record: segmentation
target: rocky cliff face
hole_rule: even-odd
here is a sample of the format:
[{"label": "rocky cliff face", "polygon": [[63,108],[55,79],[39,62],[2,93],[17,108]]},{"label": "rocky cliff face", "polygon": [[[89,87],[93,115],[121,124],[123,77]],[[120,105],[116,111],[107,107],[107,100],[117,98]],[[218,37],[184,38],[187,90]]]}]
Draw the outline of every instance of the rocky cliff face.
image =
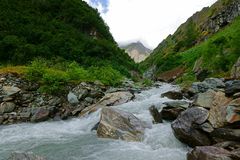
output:
[{"label": "rocky cliff face", "polygon": [[229,1],[227,5],[222,8],[219,12],[217,12],[212,16],[208,19],[202,27],[202,29],[211,33],[215,33],[215,32],[219,31],[219,29],[227,25],[233,21],[236,17],[240,15],[240,0],[235,0],[233,1]]},{"label": "rocky cliff face", "polygon": [[128,45],[122,47],[128,54],[136,63],[139,63],[143,61],[151,54],[152,50],[151,50],[147,48],[140,42],[135,42],[137,43],[132,43]]}]

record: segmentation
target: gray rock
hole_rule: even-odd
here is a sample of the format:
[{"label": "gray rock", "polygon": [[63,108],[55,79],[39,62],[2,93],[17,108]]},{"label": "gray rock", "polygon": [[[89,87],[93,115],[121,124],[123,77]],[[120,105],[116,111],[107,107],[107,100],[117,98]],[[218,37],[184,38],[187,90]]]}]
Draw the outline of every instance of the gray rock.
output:
[{"label": "gray rock", "polygon": [[206,82],[210,87],[210,88],[214,89],[219,88],[225,88],[225,84],[222,79],[218,78],[208,78],[203,81]]},{"label": "gray rock", "polygon": [[44,108],[37,108],[31,119],[31,122],[41,122],[46,120],[49,119],[49,115],[50,113],[48,109]]},{"label": "gray rock", "polygon": [[35,155],[32,153],[27,153],[16,152],[12,153],[10,157],[9,156],[8,160],[47,160],[45,158]]},{"label": "gray rock", "polygon": [[85,100],[86,102],[92,104],[94,101],[94,99],[90,97],[86,97]]},{"label": "gray rock", "polygon": [[195,147],[192,151],[187,154],[187,160],[237,160],[237,156],[233,154],[227,150],[226,150],[222,148],[211,146],[204,146],[200,147]]},{"label": "gray rock", "polygon": [[185,110],[186,109],[181,107],[177,107],[165,106],[167,107],[163,107],[162,112],[161,110],[162,119],[171,121],[176,119],[180,114],[181,112]]},{"label": "gray rock", "polygon": [[212,104],[215,98],[216,92],[210,89],[211,90],[209,90],[206,92],[202,93],[198,93],[196,98],[194,102],[194,105],[206,108],[211,108],[212,106]]},{"label": "gray rock", "polygon": [[169,92],[164,93],[160,96],[162,97],[166,97],[170,99],[176,100],[180,100],[183,99],[183,94],[180,92],[173,91],[169,91]]},{"label": "gray rock", "polygon": [[31,114],[31,112],[23,112],[19,114],[21,119],[22,119],[26,120],[30,118]]},{"label": "gray rock", "polygon": [[2,89],[4,94],[8,96],[11,96],[16,94],[20,92],[22,90],[20,88],[11,86],[3,86]]},{"label": "gray rock", "polygon": [[207,121],[208,115],[208,110],[205,109],[200,107],[192,107],[194,108],[190,108],[185,111],[182,112],[175,121],[171,125],[174,132],[174,135],[182,142],[187,144],[192,147],[197,146],[210,145],[211,143],[211,141],[205,132],[195,129],[195,125],[200,125]]},{"label": "gray rock", "polygon": [[182,101],[168,101],[170,102],[166,102],[162,103],[164,104],[168,107],[179,108],[177,107],[184,108],[188,108],[190,104],[188,103],[190,102]]},{"label": "gray rock", "polygon": [[226,86],[225,91],[226,95],[230,96],[236,94],[234,93],[240,92],[240,80],[233,80],[235,81],[230,81],[226,82]]},{"label": "gray rock", "polygon": [[120,139],[128,141],[140,141],[143,139],[144,131],[148,126],[147,125],[132,114],[124,111],[119,110],[115,108],[109,108],[103,108],[102,110],[100,122],[98,127],[97,132],[98,137],[103,138]]},{"label": "gray rock", "polygon": [[78,97],[73,93],[71,92],[69,92],[68,97],[67,95],[68,101],[70,104],[75,104],[79,103]]},{"label": "gray rock", "polygon": [[2,102],[0,105],[0,114],[6,113],[10,113],[10,112],[14,111],[14,110],[16,106],[14,103],[10,102]]},{"label": "gray rock", "polygon": [[98,102],[97,103],[86,108],[81,112],[81,115],[83,115],[87,113],[91,113],[99,109],[100,108],[108,106],[114,106],[129,102],[134,96],[133,94],[127,91],[119,91],[121,92],[108,93]]},{"label": "gray rock", "polygon": [[210,85],[208,83],[204,82],[194,82],[191,87],[191,91],[193,91],[195,93],[205,92],[209,89],[211,89]]}]

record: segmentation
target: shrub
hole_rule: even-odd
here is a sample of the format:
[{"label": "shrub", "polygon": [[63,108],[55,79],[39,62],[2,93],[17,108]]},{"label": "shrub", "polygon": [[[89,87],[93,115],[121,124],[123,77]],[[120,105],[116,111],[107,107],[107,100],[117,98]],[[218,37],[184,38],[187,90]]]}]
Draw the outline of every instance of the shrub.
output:
[{"label": "shrub", "polygon": [[37,81],[41,80],[47,68],[47,65],[44,59],[35,59],[35,60],[31,62],[31,63],[28,67],[26,73],[26,78],[31,81]]},{"label": "shrub", "polygon": [[89,80],[89,76],[88,71],[81,67],[75,62],[73,62],[68,66],[67,73],[68,74],[70,79],[73,80],[81,81],[85,81]]},{"label": "shrub", "polygon": [[67,74],[65,72],[57,70],[49,69],[43,74],[42,81],[43,85],[44,86],[40,87],[40,91],[43,92],[54,94],[59,93],[59,91],[63,91],[64,89],[65,84],[67,83],[69,79]]}]

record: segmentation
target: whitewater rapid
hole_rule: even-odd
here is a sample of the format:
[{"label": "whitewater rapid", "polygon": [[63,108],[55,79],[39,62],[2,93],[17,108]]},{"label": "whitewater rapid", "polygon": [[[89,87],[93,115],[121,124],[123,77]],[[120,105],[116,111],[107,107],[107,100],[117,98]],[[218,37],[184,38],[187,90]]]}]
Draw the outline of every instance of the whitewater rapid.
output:
[{"label": "whitewater rapid", "polygon": [[[100,110],[86,117],[84,117],[77,119],[73,119],[66,121],[58,121],[46,122],[35,124],[26,123],[7,126],[0,126],[0,160],[6,160],[12,151],[32,152],[35,154],[45,157],[49,160],[147,160],[186,160],[186,154],[188,150],[187,146],[179,142],[173,135],[170,123],[166,122],[162,124],[154,124],[152,128],[145,131],[145,137],[143,142],[127,142],[119,140],[101,139],[97,138],[96,131],[91,131],[91,128],[100,120]],[[136,95],[135,100],[122,105],[114,106],[118,108],[132,113],[139,118],[149,123],[152,123],[152,119],[148,110],[149,107],[154,104],[159,108],[161,108],[163,102],[170,101],[169,99],[160,97],[161,94],[171,90],[178,90],[179,87],[168,84],[163,84],[159,87],[155,87]]]}]

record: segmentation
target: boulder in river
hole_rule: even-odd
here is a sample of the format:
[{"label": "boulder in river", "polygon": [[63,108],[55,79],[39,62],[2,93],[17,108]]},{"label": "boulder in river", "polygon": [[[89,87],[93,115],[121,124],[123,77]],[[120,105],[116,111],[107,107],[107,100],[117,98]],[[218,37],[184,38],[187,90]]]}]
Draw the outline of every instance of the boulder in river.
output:
[{"label": "boulder in river", "polygon": [[136,117],[132,114],[115,108],[106,107],[102,109],[101,118],[98,126],[97,133],[98,137],[103,138],[120,139],[128,141],[141,141],[143,138],[145,128],[146,128],[150,127],[144,122],[143,122]]},{"label": "boulder in river", "polygon": [[225,149],[213,146],[197,146],[199,147],[195,147],[192,151],[187,154],[187,160],[238,160],[239,157],[233,153]]},{"label": "boulder in river", "polygon": [[164,106],[161,112],[162,116],[162,119],[167,120],[171,120],[169,121],[174,120],[175,120],[181,112],[185,110],[185,108],[180,107],[176,107],[166,106],[165,108]]},{"label": "boulder in river", "polygon": [[162,123],[163,121],[162,122],[162,117],[161,112],[160,114],[158,110],[154,105],[149,108],[150,113],[152,116],[154,120],[154,123]]},{"label": "boulder in river", "polygon": [[236,129],[224,128],[218,128],[220,129],[216,129],[212,132],[211,133],[210,135],[215,139],[215,141],[219,142],[226,141],[233,141],[238,142],[236,141],[240,142],[240,129]]},{"label": "boulder in river", "polygon": [[95,111],[100,108],[108,106],[114,106],[119,105],[125,103],[126,103],[134,98],[134,96],[131,92],[125,91],[118,91],[120,92],[108,93],[100,100],[100,101],[95,104],[88,107],[81,111],[81,115],[83,115],[87,113],[91,113]]},{"label": "boulder in river", "polygon": [[37,108],[31,119],[32,122],[41,122],[47,120],[49,118],[50,112],[48,109],[44,108]]},{"label": "boulder in river", "polygon": [[206,108],[211,108],[213,102],[215,97],[216,93],[215,91],[210,89],[210,90],[207,91],[203,93],[198,93],[196,98],[194,102],[194,105]]},{"label": "boulder in river", "polygon": [[183,94],[181,92],[173,91],[169,91],[167,92],[162,94],[161,97],[167,97],[167,98],[175,100],[179,100],[183,99]]},{"label": "boulder in river", "polygon": [[174,134],[176,137],[177,138],[184,143],[185,143],[192,147],[197,146],[210,145],[211,143],[211,141],[206,133],[201,130],[195,128],[195,125],[200,125],[204,123],[208,118],[208,114],[209,116],[208,110],[205,109],[201,107],[192,107],[194,108],[190,108],[185,111],[182,112],[175,121],[171,125],[174,132]]},{"label": "boulder in river", "polygon": [[190,102],[184,101],[176,100],[178,101],[171,101],[162,103],[164,104],[168,107],[172,107],[179,108],[177,107],[184,108],[188,108],[190,104],[188,103]]},{"label": "boulder in river", "polygon": [[8,160],[47,160],[45,158],[35,155],[32,153],[27,153],[16,152],[12,153],[10,157],[9,156]]}]

